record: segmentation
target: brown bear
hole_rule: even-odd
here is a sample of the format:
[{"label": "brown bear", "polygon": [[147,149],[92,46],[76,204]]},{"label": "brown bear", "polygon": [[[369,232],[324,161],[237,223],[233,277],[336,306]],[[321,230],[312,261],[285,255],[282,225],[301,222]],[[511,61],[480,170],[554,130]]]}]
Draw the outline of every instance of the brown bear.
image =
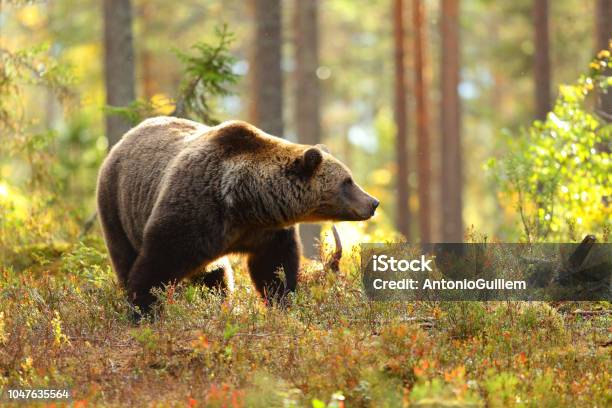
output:
[{"label": "brown bear", "polygon": [[[155,299],[150,289],[180,280],[227,254],[239,252],[248,256],[248,269],[255,287],[266,300],[277,301],[296,288],[301,248],[295,225],[304,222],[366,220],[373,216],[379,202],[360,188],[354,181],[348,168],[320,147],[297,144],[272,136],[245,122],[231,120],[211,128],[193,121],[171,117],[157,117],[146,120],[125,134],[109,153],[100,170],[97,188],[98,213],[113,267],[131,302],[146,314]],[[277,273],[282,267],[284,279]]]}]

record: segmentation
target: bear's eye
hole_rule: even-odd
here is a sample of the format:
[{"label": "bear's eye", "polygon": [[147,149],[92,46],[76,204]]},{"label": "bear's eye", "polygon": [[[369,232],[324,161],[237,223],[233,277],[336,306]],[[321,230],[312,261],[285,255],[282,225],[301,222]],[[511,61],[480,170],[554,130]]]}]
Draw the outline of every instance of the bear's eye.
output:
[{"label": "bear's eye", "polygon": [[343,182],[343,186],[348,186],[346,187],[353,185],[353,179],[351,177],[347,177]]}]

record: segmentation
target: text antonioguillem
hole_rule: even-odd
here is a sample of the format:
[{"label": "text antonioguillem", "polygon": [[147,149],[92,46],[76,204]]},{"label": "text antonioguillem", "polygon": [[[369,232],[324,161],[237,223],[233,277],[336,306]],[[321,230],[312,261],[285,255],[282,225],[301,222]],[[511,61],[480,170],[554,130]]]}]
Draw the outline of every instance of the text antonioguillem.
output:
[{"label": "text antonioguillem", "polygon": [[[496,279],[488,280],[480,278],[476,279],[449,280],[445,279],[431,279],[427,278],[422,281],[422,285],[419,285],[420,281],[412,278],[388,279],[377,278],[372,281],[373,288],[376,290],[501,290],[526,290],[527,286],[524,280],[514,280]],[[372,262],[373,272],[433,272],[432,265],[434,259],[428,259],[427,256],[423,255],[416,259],[396,259],[394,256],[382,255],[372,255]]]}]

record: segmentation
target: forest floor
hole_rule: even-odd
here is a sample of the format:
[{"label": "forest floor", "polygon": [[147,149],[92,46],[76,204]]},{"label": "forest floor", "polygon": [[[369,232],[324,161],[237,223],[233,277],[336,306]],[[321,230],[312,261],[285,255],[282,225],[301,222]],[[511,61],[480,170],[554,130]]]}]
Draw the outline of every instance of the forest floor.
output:
[{"label": "forest floor", "polygon": [[160,293],[164,308],[157,320],[136,326],[129,322],[127,306],[108,263],[102,240],[90,236],[83,244],[27,247],[0,266],[0,405],[9,402],[8,389],[45,388],[70,389],[71,402],[59,400],[37,403],[41,406],[103,406],[312,407],[489,406],[589,406],[612,406],[611,355],[612,322],[609,303],[477,302],[430,302],[400,303],[368,301],[362,293],[355,253],[344,258],[338,275],[313,262],[305,268],[297,295],[288,309],[266,308],[251,286],[246,273],[237,265],[237,289],[228,299],[201,287],[182,284]]}]

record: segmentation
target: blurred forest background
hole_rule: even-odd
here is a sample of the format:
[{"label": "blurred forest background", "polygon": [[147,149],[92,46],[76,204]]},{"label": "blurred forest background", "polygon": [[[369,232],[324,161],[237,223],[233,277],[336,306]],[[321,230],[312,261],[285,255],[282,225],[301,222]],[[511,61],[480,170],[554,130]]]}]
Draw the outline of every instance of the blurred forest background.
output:
[{"label": "blurred forest background", "polygon": [[[609,42],[612,35],[612,0],[520,0],[509,2],[485,0],[377,0],[258,0],[244,1],[188,0],[177,2],[130,0],[64,0],[0,1],[0,238],[1,247],[75,238],[93,224],[96,173],[107,151],[129,127],[148,116],[176,114],[210,124],[227,119],[246,119],[272,134],[303,143],[324,143],[355,172],[356,180],[382,202],[378,216],[368,223],[341,225],[342,239],[351,243],[388,240],[461,241],[468,236],[509,241],[576,240],[588,232],[607,240],[610,224],[610,122],[612,115]],[[319,231],[312,227],[303,230],[308,255]]]},{"label": "blurred forest background", "polygon": [[[359,242],[414,241],[580,241],[587,232],[608,243],[611,224],[612,78],[611,74],[612,0],[251,0],[247,1],[217,0],[0,0],[0,406],[6,399],[4,389],[70,389],[72,406],[393,407],[420,406],[492,407],[520,406],[573,407],[610,406],[612,328],[609,302],[373,302],[364,297],[358,252],[342,257],[339,272],[320,262],[304,262],[297,291],[289,308],[266,307],[250,284],[245,268],[235,261],[237,290],[229,297],[191,283],[170,284],[154,292],[163,308],[157,319],[133,326],[124,293],[119,289],[96,223],[94,193],[98,169],[108,150],[130,126],[151,115],[177,115],[209,123],[240,118],[294,142],[324,143],[355,172],[355,179],[382,202],[376,217],[366,222],[337,224],[344,249]],[[307,256],[315,254],[316,227],[302,229]],[[326,224],[322,242],[333,244]]]}]

